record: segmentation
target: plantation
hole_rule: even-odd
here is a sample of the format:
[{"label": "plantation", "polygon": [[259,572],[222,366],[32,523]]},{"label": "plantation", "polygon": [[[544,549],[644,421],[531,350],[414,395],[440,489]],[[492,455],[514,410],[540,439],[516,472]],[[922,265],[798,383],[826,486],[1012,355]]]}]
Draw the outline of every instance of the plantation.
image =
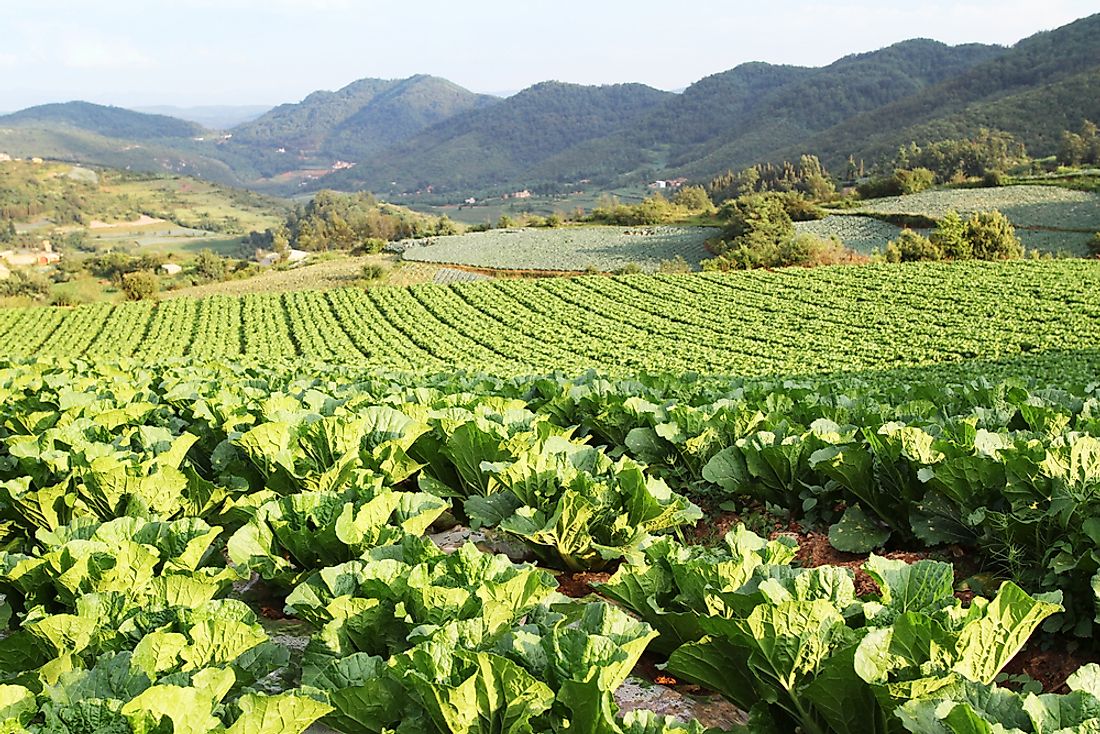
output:
[{"label": "plantation", "polygon": [[1100,195],[1057,187],[1026,185],[990,188],[934,190],[903,196],[872,200],[862,205],[858,211],[880,214],[919,215],[938,219],[951,210],[966,213],[994,210],[1002,211],[1018,228],[1033,228],[1082,232],[1094,232],[1100,229]]},{"label": "plantation", "polygon": [[705,241],[719,233],[715,228],[659,226],[602,227],[572,227],[557,229],[502,229],[456,236],[430,238],[418,241],[403,252],[406,260],[459,265],[490,269],[579,272],[588,269],[609,273],[633,264],[648,272],[656,271],[663,262],[681,258],[694,268],[707,256]]},{"label": "plantation", "polygon": [[798,234],[810,234],[820,238],[838,238],[848,248],[863,254],[871,254],[874,250],[882,251],[889,242],[895,240],[901,232],[901,228],[873,217],[865,216],[830,215],[822,219],[794,223]]},{"label": "plantation", "polygon": [[[1099,667],[1086,665],[1067,682],[1073,693],[1036,695],[997,687],[997,676],[1040,626],[1090,636],[1096,611],[1097,558],[1091,524],[1100,392],[1068,378],[1059,390],[1028,382],[899,383],[890,379],[724,380],[683,375],[496,378],[483,374],[416,375],[319,364],[303,375],[299,361],[273,368],[195,361],[148,369],[135,362],[89,364],[42,361],[0,367],[4,412],[0,474],[2,620],[10,631],[0,642],[4,726],[18,732],[139,731],[297,733],[316,722],[338,732],[608,732],[631,734],[701,734],[703,727],[637,710],[620,715],[614,694],[644,654],[681,681],[701,684],[750,713],[745,732],[967,732],[958,721],[983,720],[1027,732],[1090,730],[1100,709]],[[805,564],[791,536],[767,540],[739,524],[710,548],[675,538],[703,516],[687,495],[742,503],[766,500],[807,524],[830,526],[829,538],[839,549],[928,548],[950,544],[985,563],[904,562],[873,555],[862,565],[874,589],[857,586],[851,567]],[[468,523],[508,546],[510,556],[488,554],[470,542],[445,553],[425,533]],[[256,611],[289,614],[305,623],[309,641],[292,653]],[[560,590],[602,568],[614,572],[582,599]],[[975,591],[964,602],[953,593],[958,582]]]},{"label": "plantation", "polygon": [[[979,719],[1023,732],[1084,731],[1100,723],[1100,667],[1092,665],[1100,572],[1094,491],[1100,454],[1100,265],[1085,261],[1014,261],[464,282],[466,271],[438,268],[453,284],[275,293],[0,312],[0,630],[0,726],[14,733],[130,732],[532,734],[702,734],[707,726],[749,734],[800,731],[822,734],[971,732],[958,723]],[[1029,658],[1028,643],[1077,650],[1073,676],[1047,681],[1047,694],[999,686]],[[680,697],[679,720],[624,702],[628,685]]]},{"label": "plantation", "polygon": [[0,336],[3,356],[128,357],[153,362],[183,355],[201,359],[294,357],[404,369],[435,370],[466,368],[511,374],[602,369],[623,373],[640,370],[752,375],[775,374],[793,375],[890,369],[974,359],[1009,361],[1031,355],[1094,349],[1100,334],[1100,265],[1084,261],[817,268],[725,274],[561,278],[350,290],[178,299],[164,302],[0,311]]}]

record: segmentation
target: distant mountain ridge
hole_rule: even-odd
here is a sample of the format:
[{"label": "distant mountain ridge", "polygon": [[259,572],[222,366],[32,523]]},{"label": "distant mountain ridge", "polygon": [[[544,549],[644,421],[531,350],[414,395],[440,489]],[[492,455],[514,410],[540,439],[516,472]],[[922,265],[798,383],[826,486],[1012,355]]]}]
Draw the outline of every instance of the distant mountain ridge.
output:
[{"label": "distant mountain ridge", "polygon": [[1019,136],[1035,155],[1055,152],[1061,132],[1100,115],[1100,17],[1099,13],[1006,47],[973,44],[953,46],[921,38],[874,51],[847,56],[819,69],[751,62],[708,77],[675,94],[636,83],[596,87],[546,81],[503,99],[474,93],[439,77],[419,75],[399,80],[362,79],[334,92],[315,92],[298,103],[281,105],[218,136],[192,122],[80,102],[37,107],[0,117],[0,152],[58,157],[89,163],[176,170],[285,193],[322,188],[368,189],[387,194],[430,190],[455,196],[505,188],[586,186],[605,189],[649,179],[685,176],[696,180],[758,162],[792,160],[805,153],[817,154],[835,171],[850,154],[870,162],[891,155],[899,145],[970,135],[984,127],[1002,129]]},{"label": "distant mountain ridge", "polygon": [[373,157],[359,167],[326,178],[323,184],[384,190],[397,180],[399,189],[421,189],[435,185],[451,188],[492,186],[520,180],[531,167],[586,140],[603,136],[637,121],[674,95],[638,84],[593,87],[545,81],[486,108],[448,119]]},{"label": "distant mountain ridge", "polygon": [[81,101],[40,105],[0,117],[0,126],[61,126],[82,130],[106,137],[140,140],[186,138],[201,135],[205,130],[203,126],[168,116],[142,113],[119,107],[107,106]]}]

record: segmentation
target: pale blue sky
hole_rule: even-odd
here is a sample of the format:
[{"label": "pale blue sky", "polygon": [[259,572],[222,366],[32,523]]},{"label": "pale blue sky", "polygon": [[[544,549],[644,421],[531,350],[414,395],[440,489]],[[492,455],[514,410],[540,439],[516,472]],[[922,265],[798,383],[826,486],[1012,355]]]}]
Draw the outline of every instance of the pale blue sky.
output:
[{"label": "pale blue sky", "polygon": [[942,0],[809,2],[805,0],[714,0],[608,2],[569,0],[385,0],[2,0],[0,11],[0,111],[73,98],[120,105],[272,104],[298,100],[315,89],[334,89],[361,77],[399,78],[422,72],[443,76],[479,92],[516,90],[547,78],[588,84],[636,81],[672,90],[749,60],[821,66],[849,53],[877,49],[908,37],[929,37],[953,44],[968,42],[1011,44],[1039,30],[1050,29],[1100,10],[1096,0]]}]

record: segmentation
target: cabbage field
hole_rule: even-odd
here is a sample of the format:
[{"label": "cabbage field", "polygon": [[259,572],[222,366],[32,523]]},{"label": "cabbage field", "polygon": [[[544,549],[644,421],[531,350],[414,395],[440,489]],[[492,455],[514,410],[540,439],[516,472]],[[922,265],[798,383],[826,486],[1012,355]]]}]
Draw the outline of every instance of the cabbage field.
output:
[{"label": "cabbage field", "polygon": [[532,271],[581,271],[592,269],[602,272],[611,272],[633,264],[648,272],[656,271],[663,261],[681,258],[696,268],[701,260],[710,257],[704,243],[721,232],[717,228],[656,226],[622,227],[588,227],[499,229],[462,235],[429,238],[402,245],[405,260],[459,265],[477,268]]},{"label": "cabbage field", "polygon": [[1100,262],[1066,260],[788,269],[721,274],[515,279],[0,311],[0,734],[787,734],[1063,734],[1100,730]]},{"label": "cabbage field", "polygon": [[643,370],[751,375],[870,371],[973,360],[1002,361],[1043,353],[1091,350],[1100,342],[1100,263],[1084,261],[1020,262],[817,268],[723,274],[517,279],[394,288],[176,299],[160,303],[99,304],[68,309],[35,308],[0,311],[0,357],[132,357],[151,363],[174,357],[275,359],[295,357],[391,368],[435,371],[462,368],[512,374],[599,369],[621,373]]},{"label": "cabbage field", "polygon": [[[742,732],[1085,732],[1100,724],[1100,666],[1084,665],[1057,695],[999,686],[1002,671],[1040,628],[1090,637],[1097,612],[1096,469],[1100,455],[1100,389],[1068,373],[1058,389],[1030,380],[903,383],[891,379],[741,380],[685,375],[495,377],[485,374],[411,374],[335,365],[261,367],[220,360],[156,366],[41,360],[0,365],[4,422],[0,434],[0,626],[0,721],[6,732],[141,732],[294,734],[312,726],[337,732],[703,734],[704,724],[619,708],[616,692],[643,659],[662,668],[662,685],[698,684],[748,713]],[[791,535],[762,536],[739,524],[705,546],[690,531],[703,514],[692,497],[770,504],[826,529],[834,547],[866,554],[860,582],[851,565],[807,565]],[[457,524],[475,525],[508,555],[471,543],[446,552],[427,536]],[[946,546],[980,575],[934,558],[908,563],[875,552]],[[309,638],[294,650],[268,629],[283,614],[300,621]]]},{"label": "cabbage field", "polygon": [[1100,230],[1100,194],[1051,186],[1023,185],[992,188],[930,190],[915,194],[871,200],[861,205],[857,211],[885,214],[911,214],[939,218],[952,209],[961,213],[995,210],[1001,211],[1018,227],[1034,227],[1060,230],[1096,232]]}]

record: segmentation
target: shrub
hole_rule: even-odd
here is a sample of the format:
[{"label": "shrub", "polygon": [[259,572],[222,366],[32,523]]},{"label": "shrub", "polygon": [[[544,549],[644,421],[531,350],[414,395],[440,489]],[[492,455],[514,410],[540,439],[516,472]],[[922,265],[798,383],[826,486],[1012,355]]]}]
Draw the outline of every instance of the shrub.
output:
[{"label": "shrub", "polygon": [[351,254],[357,256],[369,254],[376,254],[382,251],[387,244],[386,239],[369,237],[362,240],[351,250]]},{"label": "shrub", "polygon": [[887,178],[876,178],[858,185],[856,191],[861,199],[871,199],[898,196],[901,192],[895,177],[889,177]]},{"label": "shrub", "polygon": [[382,278],[386,271],[384,267],[378,264],[369,263],[364,265],[361,270],[361,277],[366,280],[373,281]]},{"label": "shrub", "polygon": [[145,271],[137,271],[123,275],[121,281],[121,288],[127,300],[136,301],[146,300],[155,298],[159,290],[159,279],[153,273]]},{"label": "shrub", "polygon": [[985,173],[982,178],[982,186],[989,188],[993,188],[1005,186],[1008,180],[1006,174],[998,170],[990,170]]},{"label": "shrub", "polygon": [[68,292],[61,292],[54,295],[50,303],[51,306],[60,307],[72,307],[80,304],[82,300],[73,294]]},{"label": "shrub", "polygon": [[886,261],[893,262],[940,261],[943,257],[943,251],[929,239],[910,229],[904,229],[897,239],[888,243],[885,254]]},{"label": "shrub", "polygon": [[784,205],[789,216],[793,222],[820,220],[827,216],[827,212],[818,206],[810,200],[799,194],[794,193],[784,195]]},{"label": "shrub", "polygon": [[224,280],[226,273],[226,260],[211,250],[209,249],[203,249],[198,254],[195,261],[195,270],[197,275],[203,280],[209,282],[214,282]]},{"label": "shrub", "polygon": [[49,280],[37,272],[24,270],[14,270],[9,277],[0,282],[0,295],[6,296],[25,297],[40,299],[48,295],[50,286]]},{"label": "shrub", "polygon": [[932,188],[935,183],[935,174],[927,168],[918,167],[911,169],[902,169],[895,171],[894,176],[897,191],[901,194],[915,194]]},{"label": "shrub", "polygon": [[795,232],[792,220],[786,209],[785,197],[773,194],[752,194],[729,202],[722,207],[721,215],[728,223],[723,233],[723,240],[733,245],[760,246],[767,244],[777,245],[792,238]]},{"label": "shrub", "polygon": [[1016,259],[1022,257],[1024,253],[1023,245],[1016,235],[1013,225],[1001,212],[995,210],[986,212],[978,212],[972,215],[965,225],[965,235],[972,248],[974,259],[995,260]]},{"label": "shrub", "polygon": [[705,189],[701,186],[689,186],[681,189],[675,194],[672,201],[676,205],[683,207],[691,212],[713,212],[714,206],[710,198]]},{"label": "shrub", "polygon": [[1090,256],[1096,258],[1100,258],[1100,232],[1097,232],[1090,240],[1087,245]]},{"label": "shrub", "polygon": [[641,267],[636,263],[631,262],[619,268],[615,272],[616,275],[620,275],[637,274],[642,272]]},{"label": "shrub", "polygon": [[937,224],[930,238],[931,243],[939,249],[946,259],[960,260],[970,259],[974,257],[972,245],[968,238],[966,224],[959,214],[952,209],[946,213]]},{"label": "shrub", "polygon": [[691,266],[682,256],[676,256],[675,258],[662,260],[658,267],[658,272],[665,274],[681,274],[693,272]]},{"label": "shrub", "polygon": [[839,239],[834,237],[823,238],[807,233],[803,233],[782,244],[778,248],[778,258],[774,265],[779,266],[796,266],[811,267],[838,264],[850,260],[850,254]]}]

